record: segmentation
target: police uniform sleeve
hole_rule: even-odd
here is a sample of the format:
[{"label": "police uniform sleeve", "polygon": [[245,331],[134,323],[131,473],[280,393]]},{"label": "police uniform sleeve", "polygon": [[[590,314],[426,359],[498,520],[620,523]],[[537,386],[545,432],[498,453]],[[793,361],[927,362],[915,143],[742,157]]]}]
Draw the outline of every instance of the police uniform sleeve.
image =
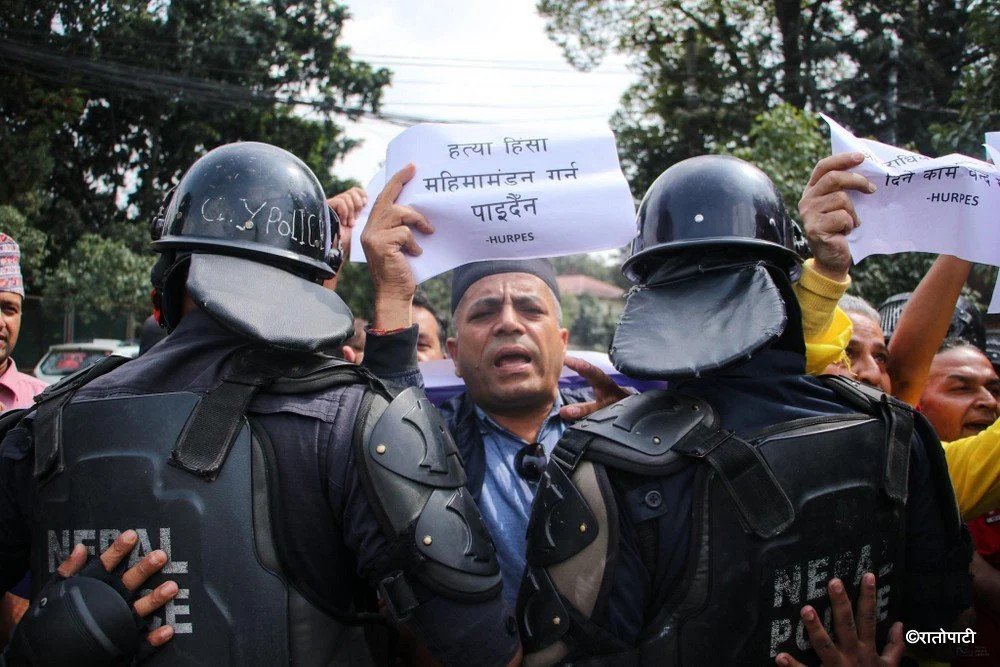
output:
[{"label": "police uniform sleeve", "polygon": [[[398,475],[374,460],[365,461],[360,458],[417,452],[414,475],[419,477],[420,461],[426,462],[426,470],[445,470],[459,463],[456,452],[453,459],[448,450],[429,450],[420,438],[411,437],[410,430],[438,431],[440,418],[417,390],[410,390],[390,403],[381,397],[366,430],[354,444],[343,479],[342,506],[344,541],[356,554],[358,574],[376,585],[392,616],[410,625],[437,658],[446,664],[508,664],[519,647],[514,619],[502,600],[498,568],[492,573],[495,557],[488,536],[476,534],[478,511],[464,487],[437,488]],[[457,553],[460,559],[469,554],[470,564],[454,563],[432,551],[436,546]],[[390,466],[405,470],[406,460],[388,460]],[[402,507],[412,513],[411,520],[400,522]],[[406,448],[401,452],[390,451],[398,445]],[[385,471],[390,480],[377,479]],[[335,470],[328,471],[331,478],[338,476]],[[472,524],[472,532],[460,528]],[[390,419],[396,428],[386,428]]]},{"label": "police uniform sleeve", "polygon": [[389,386],[398,391],[411,387],[423,388],[423,379],[419,369],[417,358],[417,343],[419,330],[415,324],[404,330],[381,334],[368,329],[365,341],[365,353],[361,365]]},{"label": "police uniform sleeve", "polygon": [[971,581],[968,571],[971,555],[971,542],[964,524],[960,521],[943,451],[932,429],[922,416],[916,415],[912,447],[906,523],[906,562],[907,566],[906,599],[903,620],[906,629],[936,630],[949,628],[959,614],[972,605]]},{"label": "police uniform sleeve", "polygon": [[1000,508],[1000,419],[987,429],[976,435],[943,444],[949,471],[963,520],[970,520],[994,509]]}]

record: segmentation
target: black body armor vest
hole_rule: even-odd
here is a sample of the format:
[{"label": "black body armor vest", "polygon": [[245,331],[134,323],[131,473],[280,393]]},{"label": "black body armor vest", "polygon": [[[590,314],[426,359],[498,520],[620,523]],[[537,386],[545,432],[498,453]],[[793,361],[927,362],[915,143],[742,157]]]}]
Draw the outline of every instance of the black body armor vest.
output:
[{"label": "black body armor vest", "polygon": [[[283,564],[272,521],[276,507],[273,446],[265,431],[244,415],[251,399],[262,386],[272,393],[305,393],[337,385],[367,383],[381,394],[378,382],[351,364],[315,356],[302,363],[258,351],[234,356],[220,385],[204,396],[185,392],[69,402],[79,387],[124,361],[113,358],[56,386],[41,399],[33,421],[37,491],[32,541],[31,573],[36,588],[46,581],[75,543],[84,542],[92,553],[100,553],[126,528],[136,528],[140,539],[129,560],[130,566],[154,549],[166,551],[170,562],[145,585],[150,589],[168,579],[176,581],[181,592],[152,619],[153,628],[164,622],[174,626],[175,637],[151,657],[149,664],[192,665],[369,664],[365,643],[347,626],[381,620],[380,616],[334,609],[301,584]],[[360,427],[347,422],[335,429],[349,441]]]},{"label": "black body armor vest", "polygon": [[[858,409],[859,413],[797,420],[773,427],[747,442],[718,426],[711,405],[678,392],[658,391],[630,397],[569,428],[556,447],[538,491],[528,531],[528,570],[520,592],[518,610],[527,664],[549,664],[766,665],[783,650],[808,664],[818,663],[798,615],[803,604],[813,605],[829,629],[830,607],[826,586],[831,577],[841,577],[852,600],[856,600],[863,573],[877,574],[879,637],[882,642],[903,601],[905,511],[913,414],[908,406],[851,382],[833,378],[829,385]],[[619,489],[638,488],[651,476],[666,476],[700,463],[694,474],[690,548],[683,576],[664,602],[644,611],[647,620],[636,646],[625,645],[591,618],[607,591],[609,562],[613,562],[619,531],[619,510],[612,484]],[[658,554],[672,545],[657,545],[654,522],[636,523],[637,541],[645,567],[653,572]]]}]

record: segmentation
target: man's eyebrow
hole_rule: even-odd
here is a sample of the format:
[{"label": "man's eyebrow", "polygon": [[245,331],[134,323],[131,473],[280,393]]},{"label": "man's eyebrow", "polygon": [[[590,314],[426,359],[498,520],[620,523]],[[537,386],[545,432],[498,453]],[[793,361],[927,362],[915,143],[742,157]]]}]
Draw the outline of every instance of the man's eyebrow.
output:
[{"label": "man's eyebrow", "polygon": [[485,297],[480,297],[472,301],[468,304],[466,309],[469,310],[479,307],[494,307],[502,303],[502,299],[495,296],[483,296]]},{"label": "man's eyebrow", "polygon": [[524,305],[545,305],[543,300],[539,295],[533,294],[525,294],[512,297],[514,304],[519,306]]}]

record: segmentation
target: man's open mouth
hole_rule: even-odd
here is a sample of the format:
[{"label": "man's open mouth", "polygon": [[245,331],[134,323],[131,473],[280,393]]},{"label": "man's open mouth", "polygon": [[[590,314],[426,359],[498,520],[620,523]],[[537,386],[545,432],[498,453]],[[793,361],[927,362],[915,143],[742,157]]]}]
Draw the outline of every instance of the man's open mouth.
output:
[{"label": "man's open mouth", "polygon": [[531,364],[532,360],[531,355],[525,351],[521,350],[501,350],[494,358],[493,366],[500,369],[514,369]]},{"label": "man's open mouth", "polygon": [[994,422],[989,420],[978,420],[974,421],[965,423],[965,428],[976,433],[980,433],[990,427]]}]

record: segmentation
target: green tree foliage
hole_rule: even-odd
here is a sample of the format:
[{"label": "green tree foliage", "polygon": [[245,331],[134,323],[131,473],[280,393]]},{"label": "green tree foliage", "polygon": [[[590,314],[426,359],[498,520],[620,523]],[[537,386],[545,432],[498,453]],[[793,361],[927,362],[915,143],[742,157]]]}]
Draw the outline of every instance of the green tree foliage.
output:
[{"label": "green tree foliage", "polygon": [[995,131],[1000,124],[1000,30],[1000,7],[996,0],[980,0],[969,4],[969,16],[967,31],[970,37],[968,51],[963,58],[957,86],[951,94],[949,108],[958,110],[956,116],[948,116],[931,127],[935,147],[940,154],[959,152],[975,156],[981,155],[981,137],[985,131]]},{"label": "green tree foliage", "polygon": [[[813,112],[823,111],[850,127],[855,133],[934,155],[958,151],[979,156],[983,131],[995,129],[1000,117],[1000,75],[996,74],[1000,48],[1000,15],[996,0],[890,0],[874,3],[858,0],[802,2],[729,0],[538,0],[538,11],[548,20],[547,31],[573,65],[586,70],[611,51],[627,54],[640,80],[623,95],[621,107],[612,119],[622,161],[635,193],[640,194],[667,167],[682,159],[707,152],[731,153],[755,163],[774,179],[794,217],[797,201],[816,161],[830,150],[825,128]],[[877,304],[886,296],[913,289],[933,259],[916,254],[868,258],[852,271],[855,291]],[[972,281],[979,292],[989,285],[989,272],[977,271]]]},{"label": "green tree foliage", "polygon": [[[0,70],[5,84],[0,88],[0,205],[14,206],[30,228],[47,238],[48,256],[41,259],[54,280],[45,293],[55,295],[55,284],[68,289],[86,279],[77,267],[103,264],[111,247],[83,239],[92,233],[138,255],[146,252],[148,220],[182,172],[210,147],[238,140],[266,141],[288,149],[310,164],[329,192],[344,187],[328,173],[333,161],[355,145],[334,121],[336,111],[346,109],[351,114],[377,109],[383,87],[389,82],[389,72],[352,60],[347,48],[337,44],[348,12],[334,0],[155,0],[138,3],[127,0],[14,0],[0,4]],[[148,280],[147,267],[125,260],[113,265],[122,270],[131,265]],[[132,277],[121,288],[127,291],[113,301],[130,304]],[[81,263],[80,252],[104,252]]]},{"label": "green tree foliage", "polygon": [[732,154],[754,164],[767,173],[778,188],[792,215],[795,216],[796,206],[817,161],[829,153],[829,142],[818,115],[802,111],[789,104],[783,103],[758,115],[750,127],[748,144],[734,149]]},{"label": "green tree foliage", "polygon": [[[859,133],[931,152],[934,141],[932,123],[957,117],[954,98],[966,67],[982,68],[989,40],[995,40],[995,0],[956,3],[945,0],[892,0],[876,3],[854,0],[801,3],[782,0],[760,3],[743,0],[617,0],[539,0],[539,12],[548,19],[547,30],[573,64],[584,69],[594,65],[611,49],[629,55],[640,80],[623,95],[622,107],[613,119],[622,159],[635,191],[642,192],[664,168],[681,159],[706,152],[732,151],[748,143],[755,117],[782,103],[828,113]],[[997,87],[994,73],[976,79],[982,84]]]},{"label": "green tree foliage", "polygon": [[140,321],[149,313],[149,272],[151,261],[147,256],[132,252],[122,241],[109,239],[95,234],[86,234],[75,244],[71,257],[64,258],[46,278],[44,288],[44,295],[51,304],[69,304],[86,321],[93,321],[96,316],[117,313],[128,313]]},{"label": "green tree foliage", "polygon": [[620,304],[616,307],[589,294],[577,295],[564,295],[561,299],[563,315],[563,326],[569,329],[569,342],[572,347],[578,349],[588,349],[607,352],[620,314]]}]

